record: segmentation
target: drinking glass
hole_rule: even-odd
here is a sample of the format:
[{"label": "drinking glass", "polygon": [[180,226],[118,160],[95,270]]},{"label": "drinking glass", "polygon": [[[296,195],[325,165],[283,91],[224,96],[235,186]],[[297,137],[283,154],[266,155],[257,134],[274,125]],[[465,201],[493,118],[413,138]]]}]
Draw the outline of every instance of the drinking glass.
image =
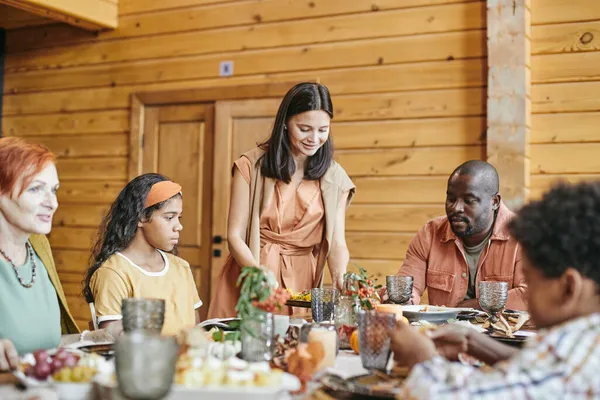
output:
[{"label": "drinking glass", "polygon": [[336,355],[338,354],[339,339],[335,326],[331,325],[332,326],[315,326],[309,331],[307,339],[308,343],[321,343],[324,351],[324,357],[317,366],[317,370],[329,367],[333,367],[335,364]]},{"label": "drinking glass", "polygon": [[505,308],[508,296],[508,282],[485,281],[481,281],[478,286],[479,290],[479,304],[482,310],[488,313],[489,316],[492,323],[496,322],[497,318],[497,314]]},{"label": "drinking glass", "polygon": [[311,291],[311,302],[312,318],[313,322],[319,323],[325,321],[330,321],[334,315],[334,308],[339,292],[337,289],[313,288]]},{"label": "drinking glass", "polygon": [[335,308],[334,323],[339,327],[343,325],[349,325],[347,326],[355,325],[356,321],[356,313],[360,306],[358,304],[352,296],[339,296],[336,303]]},{"label": "drinking glass", "polygon": [[115,362],[117,379],[120,392],[129,399],[138,400],[159,400],[167,396],[173,383],[179,347],[175,337],[162,337],[145,332],[141,329],[130,333],[122,333],[115,343]]},{"label": "drinking glass", "polygon": [[247,362],[271,361],[274,343],[274,334],[275,328],[273,315],[270,313],[263,313],[256,317],[251,319],[243,319],[240,326],[241,332],[241,343],[242,345],[241,358]]},{"label": "drinking glass", "polygon": [[360,355],[363,367],[366,369],[386,370],[391,354],[391,340],[387,332],[395,327],[395,314],[385,313],[373,311],[361,311],[359,314],[359,343]]},{"label": "drinking glass", "polygon": [[414,277],[410,276],[403,276],[393,275],[391,276],[386,276],[386,287],[387,293],[389,300],[396,304],[405,304],[410,300],[412,295]]},{"label": "drinking glass", "polygon": [[135,330],[144,330],[149,333],[160,334],[164,323],[165,305],[165,299],[132,298],[122,299],[122,318],[123,330],[126,332],[131,332]]}]

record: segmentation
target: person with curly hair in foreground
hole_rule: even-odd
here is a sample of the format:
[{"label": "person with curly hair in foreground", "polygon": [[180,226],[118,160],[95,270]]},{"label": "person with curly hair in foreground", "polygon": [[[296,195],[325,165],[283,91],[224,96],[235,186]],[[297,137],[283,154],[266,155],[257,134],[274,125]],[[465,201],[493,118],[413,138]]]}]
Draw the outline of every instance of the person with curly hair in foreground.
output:
[{"label": "person with curly hair in foreground", "polygon": [[[527,297],[531,318],[539,329],[537,337],[530,339],[522,350],[507,346],[468,327],[448,325],[425,336],[405,324],[400,324],[390,333],[395,359],[413,369],[405,382],[401,398],[422,399],[510,398],[527,399],[600,399],[600,380],[597,376],[600,365],[600,256],[600,182],[572,184],[558,184],[542,198],[523,207],[508,228],[523,248],[525,256],[524,271],[528,287]],[[492,368],[477,368],[454,362],[460,353],[466,353],[490,364]]]}]

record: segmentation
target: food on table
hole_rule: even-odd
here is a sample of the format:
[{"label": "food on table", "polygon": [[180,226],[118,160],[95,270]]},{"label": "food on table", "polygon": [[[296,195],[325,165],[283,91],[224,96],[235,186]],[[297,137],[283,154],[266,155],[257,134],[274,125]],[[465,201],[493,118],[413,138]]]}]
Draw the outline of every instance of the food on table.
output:
[{"label": "food on table", "polygon": [[419,312],[427,313],[428,312],[434,312],[447,311],[448,306],[447,308],[445,305],[437,306],[426,305],[424,308],[418,311]]},{"label": "food on table", "polygon": [[439,328],[440,326],[441,325],[432,324],[432,323],[428,321],[422,320],[423,321],[419,321],[419,326],[418,324],[417,328],[419,332],[424,334],[428,331],[431,331]]},{"label": "food on table", "polygon": [[233,341],[237,341],[241,340],[241,332],[239,331],[231,331],[229,332],[220,330],[217,328],[213,328],[216,329],[212,331],[211,336],[212,340],[216,342]]},{"label": "food on table", "polygon": [[325,351],[321,342],[312,342],[310,343],[299,343],[297,347],[290,350],[287,354],[287,372],[294,375],[299,378],[301,385],[299,392],[305,392],[307,384],[318,370],[318,368],[322,360],[325,355]]},{"label": "food on table", "polygon": [[338,331],[339,339],[340,349],[346,349],[351,348],[350,345],[350,338],[352,334],[357,328],[356,324],[350,325],[343,324],[338,327]]},{"label": "food on table", "polygon": [[357,354],[360,354],[359,343],[358,330],[354,330],[350,337],[350,346],[353,351]]},{"label": "food on table", "polygon": [[[227,340],[226,335],[240,333],[236,331],[230,332],[217,331],[207,332],[201,327],[198,326],[184,331],[180,336],[180,353],[176,366],[175,383],[191,387],[220,386],[230,386],[277,387],[281,385],[282,379],[282,371],[270,367],[268,363],[249,363],[235,357],[236,353],[241,350],[241,342],[237,340]],[[214,341],[215,337],[222,340],[222,342]]]},{"label": "food on table", "polygon": [[272,365],[283,370],[287,370],[287,355],[290,350],[294,349],[298,346],[299,342],[300,328],[292,326],[288,330],[287,335],[283,339],[276,342],[272,360]]},{"label": "food on table", "polygon": [[301,301],[311,301],[311,293],[309,290],[305,290],[300,292],[294,292],[290,289],[285,289],[290,293],[291,297],[290,300]]},{"label": "food on table", "polygon": [[205,348],[206,354],[222,360],[226,360],[233,357],[241,351],[241,333],[239,329],[239,324],[233,324],[238,321],[233,321],[228,324],[230,330],[225,330],[215,327],[207,331],[201,326],[198,326],[182,331],[178,337],[182,354],[188,347],[199,348]]},{"label": "food on table", "polygon": [[475,322],[481,323],[481,327],[486,330],[491,327],[493,333],[510,338],[514,338],[514,333],[521,329],[529,320],[530,318],[529,314],[525,312],[511,313],[507,312],[503,312],[498,314],[498,319],[495,323],[491,324],[488,317],[476,317]]},{"label": "food on table", "polygon": [[379,304],[375,306],[376,311],[380,312],[387,313],[395,314],[396,318],[396,321],[400,320],[403,317],[402,312],[402,307],[401,305],[393,304]]},{"label": "food on table", "polygon": [[58,382],[69,382],[86,383],[91,381],[98,371],[100,365],[105,362],[103,358],[96,354],[81,354],[73,352],[60,348],[52,356],[45,350],[37,350],[31,355],[24,356],[21,365],[21,369],[27,377],[32,378],[38,381],[47,381],[51,379]]},{"label": "food on table", "polygon": [[262,363],[249,363],[234,357],[224,361],[211,356],[207,356],[203,350],[189,348],[185,353],[181,354],[177,362],[175,378],[175,383],[189,387],[222,386],[277,387],[281,385],[283,371],[276,369],[272,369],[266,362]]},{"label": "food on table", "polygon": [[53,374],[54,380],[58,382],[90,382],[96,374],[97,370],[91,367],[87,366],[76,366],[74,367],[66,367],[59,370]]}]

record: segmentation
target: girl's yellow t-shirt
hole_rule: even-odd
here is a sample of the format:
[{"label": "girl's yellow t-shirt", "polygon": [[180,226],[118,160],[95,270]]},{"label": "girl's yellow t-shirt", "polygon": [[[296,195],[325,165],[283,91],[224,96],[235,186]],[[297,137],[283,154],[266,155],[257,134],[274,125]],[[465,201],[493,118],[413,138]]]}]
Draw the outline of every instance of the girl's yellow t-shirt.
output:
[{"label": "girl's yellow t-shirt", "polygon": [[98,323],[121,319],[121,303],[123,299],[133,297],[161,299],[165,299],[165,316],[162,335],[177,335],[184,329],[195,325],[195,310],[201,306],[202,302],[199,297],[190,266],[186,261],[174,255],[158,250],[166,264],[161,272],[149,272],[138,266],[125,256],[118,252],[112,256],[95,272],[90,281]]}]

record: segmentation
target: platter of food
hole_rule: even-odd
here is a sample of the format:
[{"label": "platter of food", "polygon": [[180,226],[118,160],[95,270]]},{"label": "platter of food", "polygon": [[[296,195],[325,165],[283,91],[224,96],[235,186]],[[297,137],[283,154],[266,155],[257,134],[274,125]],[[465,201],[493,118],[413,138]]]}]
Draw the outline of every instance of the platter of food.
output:
[{"label": "platter of food", "polygon": [[87,353],[77,350],[62,349],[47,350],[40,350],[26,354],[21,358],[19,368],[13,373],[24,387],[54,387],[57,391],[60,400],[84,400],[90,398],[92,390],[92,382],[96,375],[108,368],[108,362],[100,355]]},{"label": "platter of food", "polygon": [[407,305],[402,307],[402,314],[411,322],[421,321],[436,322],[444,322],[450,319],[456,319],[459,313],[471,309],[459,308],[453,308],[440,306],[420,305]]},{"label": "platter of food", "polygon": [[332,374],[326,375],[320,380],[325,389],[333,392],[335,398],[340,398],[358,396],[362,398],[391,399],[395,399],[400,393],[402,384],[408,373],[407,368],[395,368],[388,374],[381,372],[375,372],[368,374],[345,379]]},{"label": "platter of food", "polygon": [[307,290],[300,292],[295,293],[289,290],[291,296],[289,300],[285,304],[286,306],[293,307],[307,308],[311,308],[311,292]]},{"label": "platter of food", "polygon": [[[299,379],[278,369],[273,369],[266,363],[248,363],[235,357],[229,359],[225,361],[187,351],[179,357],[173,387],[166,399],[188,400],[203,398],[218,398],[224,400],[239,400],[241,395],[246,400],[273,400],[280,399],[285,392],[298,390],[300,385]],[[102,399],[119,399],[118,386],[114,373],[104,373],[98,375],[95,380],[98,386]]]}]

